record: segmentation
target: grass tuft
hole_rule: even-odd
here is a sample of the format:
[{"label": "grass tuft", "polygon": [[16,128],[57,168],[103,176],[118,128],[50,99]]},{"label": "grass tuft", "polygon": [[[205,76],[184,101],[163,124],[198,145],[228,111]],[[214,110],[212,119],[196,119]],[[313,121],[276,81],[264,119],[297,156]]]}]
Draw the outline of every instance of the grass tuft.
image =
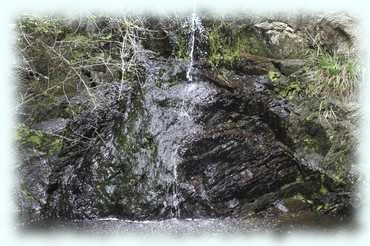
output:
[{"label": "grass tuft", "polygon": [[354,94],[359,82],[359,77],[360,71],[358,63],[356,57],[348,55],[333,55],[326,53],[322,53],[318,54],[316,53],[309,58],[308,69],[315,72],[315,77],[316,81],[314,85],[309,87],[308,94],[319,96],[323,96],[348,97]]}]

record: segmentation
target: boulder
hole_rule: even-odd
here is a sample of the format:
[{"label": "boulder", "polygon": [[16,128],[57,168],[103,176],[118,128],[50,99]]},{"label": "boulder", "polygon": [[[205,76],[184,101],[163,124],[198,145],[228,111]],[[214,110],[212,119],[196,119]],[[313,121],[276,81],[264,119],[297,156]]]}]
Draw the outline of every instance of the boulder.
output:
[{"label": "boulder", "polygon": [[263,22],[255,24],[254,26],[261,36],[267,46],[270,57],[279,59],[292,58],[296,58],[302,56],[306,47],[306,43],[304,38],[300,35],[291,27],[287,24],[282,22],[275,21],[271,22]]},{"label": "boulder", "polygon": [[275,61],[276,65],[280,71],[280,72],[286,76],[288,76],[293,73],[297,71],[303,67],[305,63],[305,61],[301,59],[283,59],[285,60],[281,60]]}]

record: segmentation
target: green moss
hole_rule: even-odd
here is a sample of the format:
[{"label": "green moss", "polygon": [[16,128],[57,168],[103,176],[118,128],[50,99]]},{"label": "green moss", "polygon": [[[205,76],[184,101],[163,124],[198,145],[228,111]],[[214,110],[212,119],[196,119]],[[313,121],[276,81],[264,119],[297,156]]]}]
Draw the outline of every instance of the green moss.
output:
[{"label": "green moss", "polygon": [[177,38],[177,42],[174,51],[175,49],[175,57],[176,57],[180,59],[184,59],[188,58],[188,41],[186,37],[186,35],[181,33],[182,34],[178,34]]},{"label": "green moss", "polygon": [[53,153],[57,153],[62,149],[63,143],[63,139],[61,138],[55,138],[55,139],[51,141],[50,146],[50,151],[48,152]]},{"label": "green moss", "polygon": [[321,146],[317,139],[313,138],[307,135],[303,142],[304,143],[304,147],[306,151],[313,152],[320,152],[321,150]]},{"label": "green moss", "polygon": [[326,187],[322,185],[319,192],[321,193],[319,194],[324,194],[328,193],[328,191]]},{"label": "green moss", "polygon": [[135,139],[134,139],[130,136],[125,135],[123,134],[119,134],[117,140],[119,145],[123,151],[127,153],[131,153],[133,154],[137,152],[138,150],[138,146],[135,141],[137,140]]},{"label": "green moss", "polygon": [[302,95],[303,92],[305,87],[301,85],[301,83],[297,80],[292,80],[294,81],[290,81],[288,85],[286,87],[285,85],[280,87],[278,90],[279,95],[287,99],[291,100],[298,96]]},{"label": "green moss", "polygon": [[208,47],[209,45],[208,64],[215,68],[224,65],[230,65],[239,58],[243,54],[250,54],[264,56],[266,55],[266,49],[258,38],[253,30],[249,30],[248,28],[235,26],[222,22],[218,25],[213,25],[208,33]]},{"label": "green moss", "polygon": [[19,24],[19,28],[23,31],[27,33],[31,33],[34,35],[46,37],[47,36],[51,38],[61,34],[65,31],[62,23],[61,23],[54,18],[50,18],[49,16],[29,16],[21,19]]},{"label": "green moss", "polygon": [[[142,98],[139,93],[134,95],[132,104],[133,108],[130,109],[127,121],[122,125],[118,124],[115,130],[115,134],[120,150],[124,152],[130,158],[136,153],[138,153],[141,149],[145,149],[150,151],[153,158],[156,156],[156,145],[152,136],[147,128],[143,127],[137,127],[137,124],[143,119],[140,119],[145,113],[142,103]],[[146,124],[146,122],[144,121],[141,123]]]},{"label": "green moss", "polygon": [[352,167],[352,165],[355,161],[353,155],[354,150],[356,145],[352,135],[348,129],[342,129],[331,129],[328,131],[330,138],[331,145],[329,150],[323,161],[323,167],[328,170],[332,173],[333,178],[338,181],[342,181],[346,180],[349,173]]},{"label": "green moss", "polygon": [[47,153],[52,155],[58,153],[62,149],[63,143],[63,138],[57,136],[51,135],[39,130],[35,130],[30,128],[25,125],[21,125],[17,130],[15,134],[15,139],[21,148],[24,147],[31,147],[43,152]]},{"label": "green moss", "polygon": [[269,71],[268,72],[268,76],[269,80],[273,82],[279,79],[281,75],[280,73],[276,71],[271,70]]},{"label": "green moss", "polygon": [[209,32],[208,37],[209,42],[210,54],[208,58],[208,63],[213,67],[217,67],[221,64],[229,64],[233,62],[236,58],[240,56],[240,48],[238,44],[233,44],[223,37],[219,30],[215,29]]}]

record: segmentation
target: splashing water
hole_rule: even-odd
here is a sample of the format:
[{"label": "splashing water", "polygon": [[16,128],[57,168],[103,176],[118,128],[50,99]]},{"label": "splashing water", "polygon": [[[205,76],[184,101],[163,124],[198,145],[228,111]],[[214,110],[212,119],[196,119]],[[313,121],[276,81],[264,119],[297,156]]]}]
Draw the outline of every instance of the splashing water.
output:
[{"label": "splashing water", "polygon": [[[177,165],[180,160],[178,151],[180,146],[178,145],[174,147],[173,152],[171,157],[171,161],[173,164],[173,175],[174,181],[173,179],[172,201],[172,217],[176,218],[180,218],[181,214],[179,204],[180,206],[180,199],[178,189],[178,178]],[[183,92],[183,99],[180,107],[178,113],[178,118],[183,122],[187,121],[188,122],[192,121],[192,117],[189,113],[189,108],[186,104],[185,102],[186,98],[189,94],[189,89],[187,84],[187,86]]]},{"label": "splashing water", "polygon": [[202,33],[204,29],[201,23],[201,21],[199,17],[196,12],[196,7],[194,6],[190,21],[191,33],[189,45],[190,45],[189,48],[190,52],[189,53],[189,63],[186,75],[186,79],[187,77],[188,81],[192,81],[192,72],[194,61],[195,38],[195,35],[198,30],[199,34],[201,34]]}]

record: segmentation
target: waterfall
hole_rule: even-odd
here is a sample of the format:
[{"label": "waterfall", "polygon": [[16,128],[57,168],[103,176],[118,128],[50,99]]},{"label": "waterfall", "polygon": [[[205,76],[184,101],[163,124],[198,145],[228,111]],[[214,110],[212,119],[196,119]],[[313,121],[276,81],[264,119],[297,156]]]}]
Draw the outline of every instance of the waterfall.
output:
[{"label": "waterfall", "polygon": [[199,17],[196,12],[196,7],[195,5],[190,19],[190,30],[191,32],[189,46],[189,64],[187,69],[186,78],[189,80],[187,81],[192,81],[192,72],[194,61],[195,38],[195,36],[197,31],[198,31],[200,35],[202,33],[204,29],[201,23],[201,21]]},{"label": "waterfall", "polygon": [[179,218],[180,217],[179,200],[177,186],[178,188],[178,184],[177,165],[178,158],[177,157],[178,153],[178,149],[179,147],[177,146],[174,151],[172,156],[172,160],[170,160],[174,163],[173,167],[174,179],[172,198],[172,203],[173,208],[172,217],[177,218]]},{"label": "waterfall", "polygon": [[[192,73],[194,61],[194,55],[196,34],[202,34],[204,29],[201,23],[201,21],[196,12],[196,8],[195,5],[190,18],[186,24],[190,26],[190,37],[188,51],[189,49],[189,62],[186,73],[186,77],[189,82],[191,82],[193,78],[192,77]],[[173,179],[172,202],[172,216],[175,218],[179,218],[181,214],[180,213],[180,207],[179,209],[180,200],[178,190],[178,183],[177,164],[179,160],[178,156],[178,152],[179,146],[175,146],[172,155],[171,160],[173,164],[173,175],[174,181]],[[183,92],[183,99],[180,107],[178,113],[178,117],[181,118],[181,121],[192,121],[191,115],[189,111],[191,107],[185,103],[185,98],[188,98],[190,93],[191,85],[188,85]]]}]

